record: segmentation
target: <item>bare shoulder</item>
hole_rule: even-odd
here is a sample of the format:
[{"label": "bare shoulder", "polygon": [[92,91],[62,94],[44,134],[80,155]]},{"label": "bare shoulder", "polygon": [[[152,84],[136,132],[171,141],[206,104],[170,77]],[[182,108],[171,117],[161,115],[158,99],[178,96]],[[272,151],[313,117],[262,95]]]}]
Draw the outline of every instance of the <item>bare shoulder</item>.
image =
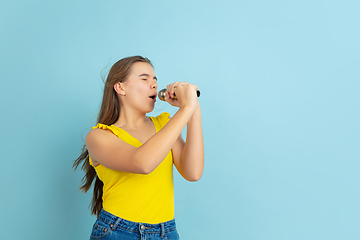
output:
[{"label": "bare shoulder", "polygon": [[86,136],[85,142],[88,150],[92,159],[93,164],[95,167],[100,164],[99,163],[97,159],[97,156],[102,149],[106,150],[110,143],[110,145],[115,142],[117,138],[115,136],[110,130],[107,130],[96,128],[90,131]]},{"label": "bare shoulder", "polygon": [[109,136],[111,135],[109,134],[112,134],[110,130],[106,130],[97,128],[90,130],[86,137],[86,139],[92,140],[93,139],[98,137]]},{"label": "bare shoulder", "polygon": [[94,144],[98,144],[104,141],[105,140],[109,140],[113,138],[113,135],[110,130],[98,129],[97,127],[96,129],[92,129],[86,136],[85,142],[88,149],[92,147]]}]

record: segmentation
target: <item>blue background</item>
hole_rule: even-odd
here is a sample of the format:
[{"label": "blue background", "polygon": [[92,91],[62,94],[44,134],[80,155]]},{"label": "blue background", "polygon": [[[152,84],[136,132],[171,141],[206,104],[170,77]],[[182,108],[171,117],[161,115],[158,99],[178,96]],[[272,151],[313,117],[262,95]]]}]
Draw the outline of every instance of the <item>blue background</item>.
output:
[{"label": "blue background", "polygon": [[[72,161],[78,157],[86,134],[95,123],[101,101],[103,85],[102,81],[113,63],[121,58],[138,54],[148,57],[154,64],[160,88],[174,81],[187,81],[198,85],[202,92],[200,99],[202,109],[206,162],[204,174],[200,182],[190,183],[175,174],[176,221],[181,238],[186,240],[197,239],[295,240],[299,239],[360,239],[360,218],[359,165],[360,127],[359,68],[360,64],[359,1],[279,1],[160,1],[18,1],[2,0],[0,10],[0,55],[1,101],[0,240],[37,239],[88,239],[95,217],[90,215],[89,205],[92,193],[84,194],[78,190],[84,172],[71,169]],[[166,111],[174,114],[176,109],[158,100],[153,115]]]}]

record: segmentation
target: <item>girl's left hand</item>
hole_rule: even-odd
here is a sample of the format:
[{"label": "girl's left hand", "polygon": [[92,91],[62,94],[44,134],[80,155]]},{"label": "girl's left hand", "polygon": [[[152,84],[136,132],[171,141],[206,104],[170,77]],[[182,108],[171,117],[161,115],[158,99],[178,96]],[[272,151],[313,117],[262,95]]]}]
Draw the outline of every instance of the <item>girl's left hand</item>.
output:
[{"label": "girl's left hand", "polygon": [[[175,93],[175,88],[179,87],[183,87],[184,85],[191,86],[194,90],[189,89],[189,91],[193,91],[199,88],[195,85],[189,83],[183,82],[174,82],[174,83],[167,85],[166,91],[165,94],[165,100],[171,105],[176,107],[180,107],[181,105],[179,99],[174,99]],[[197,99],[196,96],[195,98]]]}]

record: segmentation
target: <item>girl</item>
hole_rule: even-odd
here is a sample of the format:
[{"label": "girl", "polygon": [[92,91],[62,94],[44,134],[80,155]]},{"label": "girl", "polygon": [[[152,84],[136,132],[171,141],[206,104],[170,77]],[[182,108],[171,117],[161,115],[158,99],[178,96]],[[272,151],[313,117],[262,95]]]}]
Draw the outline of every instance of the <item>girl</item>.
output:
[{"label": "girl", "polygon": [[[163,113],[156,117],[147,117],[146,113],[153,111],[158,90],[157,80],[150,60],[139,56],[135,56],[122,59],[115,63],[110,70],[105,84],[102,104],[98,118],[98,124],[87,134],[82,154],[74,163],[75,170],[82,161],[82,169],[86,171],[81,189],[87,192],[95,179],[93,198],[91,204],[92,213],[98,216],[89,239],[179,239],[174,218],[173,164],[184,178],[189,181],[198,181],[203,174],[204,160],[203,138],[201,122],[201,111],[196,92],[197,86],[184,82],[175,82],[166,87],[165,100],[171,105],[180,108],[170,120],[169,113]],[[181,132],[187,124],[187,133],[186,142],[182,139]]]}]

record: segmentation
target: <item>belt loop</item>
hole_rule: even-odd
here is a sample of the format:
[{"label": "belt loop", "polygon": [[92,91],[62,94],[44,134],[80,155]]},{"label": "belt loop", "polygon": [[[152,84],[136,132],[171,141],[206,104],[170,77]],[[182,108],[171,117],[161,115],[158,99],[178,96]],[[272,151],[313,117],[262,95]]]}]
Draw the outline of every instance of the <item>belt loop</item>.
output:
[{"label": "belt loop", "polygon": [[113,223],[113,227],[112,225],[111,228],[114,232],[115,231],[118,225],[122,219],[123,218],[118,217],[114,224]]},{"label": "belt loop", "polygon": [[164,223],[161,223],[161,238],[164,238],[165,236],[165,234]]}]

